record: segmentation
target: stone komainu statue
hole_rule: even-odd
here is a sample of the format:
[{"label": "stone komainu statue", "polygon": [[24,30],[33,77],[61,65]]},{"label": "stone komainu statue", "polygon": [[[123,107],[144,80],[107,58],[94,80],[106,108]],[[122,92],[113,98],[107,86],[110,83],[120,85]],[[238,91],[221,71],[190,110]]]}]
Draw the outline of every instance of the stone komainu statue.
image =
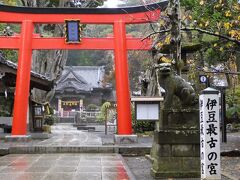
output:
[{"label": "stone komainu statue", "polygon": [[166,93],[165,95],[164,108],[168,109],[172,107],[175,102],[174,101],[174,96],[178,97],[183,107],[193,107],[198,101],[194,90],[192,86],[188,83],[181,77],[177,75],[175,75],[173,71],[170,63],[160,63],[162,64],[158,64],[156,68],[158,68],[160,86],[165,89]]}]

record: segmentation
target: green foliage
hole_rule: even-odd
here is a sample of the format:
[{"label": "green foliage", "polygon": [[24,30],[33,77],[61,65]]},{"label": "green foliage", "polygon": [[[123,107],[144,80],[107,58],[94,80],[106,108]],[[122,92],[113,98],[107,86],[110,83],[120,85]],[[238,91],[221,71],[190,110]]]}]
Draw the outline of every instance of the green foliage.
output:
[{"label": "green foliage", "polygon": [[236,105],[232,107],[231,107],[226,110],[226,115],[228,119],[233,119],[237,117],[240,117],[240,105]]},{"label": "green foliage", "polygon": [[192,10],[192,8],[196,6],[198,1],[194,0],[182,0],[181,3],[182,6],[186,8],[186,10]]},{"label": "green foliage", "polygon": [[104,116],[100,113],[96,118],[97,121],[100,122],[104,122],[105,121]]},{"label": "green foliage", "polygon": [[[9,60],[16,63],[18,58],[18,51],[16,50],[2,49],[1,48],[0,53],[6,60]],[[4,29],[8,26],[10,26],[11,30],[15,33],[19,33],[20,32],[20,28],[19,24],[11,24],[1,23],[0,26],[0,35],[3,35]]]},{"label": "green foliage", "polygon": [[232,107],[236,105],[240,105],[240,85],[239,85],[234,88],[230,89],[226,91],[226,102],[230,108],[231,107]]},{"label": "green foliage", "polygon": [[108,61],[103,62],[101,61],[105,59],[105,51],[101,51],[97,50],[91,51],[89,50],[79,51],[72,50],[70,51],[69,52],[67,64],[69,66],[98,66],[107,65]]},{"label": "green foliage", "polygon": [[142,133],[146,131],[154,131],[155,127],[155,122],[153,121],[136,121],[136,122],[133,127],[135,131],[135,133]]},{"label": "green foliage", "polygon": [[147,131],[154,131],[155,127],[155,121],[137,121],[135,115],[135,111],[133,107],[132,106],[131,111],[132,125],[135,132],[136,133],[143,133]]},{"label": "green foliage", "polygon": [[0,50],[0,54],[7,60],[11,61],[15,63],[17,63],[18,57],[18,52],[14,50]]},{"label": "green foliage", "polygon": [[234,130],[235,129],[240,130],[240,123],[233,123],[232,125]]},{"label": "green foliage", "polygon": [[53,107],[49,107],[49,111],[52,116],[54,113],[54,108]]},{"label": "green foliage", "polygon": [[[70,50],[68,54],[68,58],[67,63],[68,66],[105,66],[107,71],[108,70],[112,68],[112,57],[108,58],[109,51],[97,50],[84,50],[82,51]],[[87,26],[83,29],[82,36],[85,37],[106,37],[110,34],[113,34],[113,30],[112,26],[108,25],[85,25]]]},{"label": "green foliage", "polygon": [[[239,10],[240,12],[240,6],[236,0],[227,1],[223,0],[214,1],[202,0],[181,0],[181,6],[184,7],[186,12],[183,19],[187,19],[190,23],[189,26],[199,28],[213,33],[217,35],[219,34],[233,39],[240,40],[240,31],[239,27],[240,21]],[[204,58],[209,65],[213,65],[219,62],[225,62],[229,57],[232,53],[236,53],[236,44],[231,41],[221,39],[216,37],[213,39],[209,37],[203,36],[199,38],[206,42],[215,41],[215,43],[211,43],[204,45],[205,51]]]},{"label": "green foliage", "polygon": [[105,102],[101,107],[101,112],[105,117],[107,113],[107,110],[109,110],[111,106],[111,103],[109,102]]},{"label": "green foliage", "polygon": [[98,108],[98,106],[94,104],[89,104],[86,109],[86,110],[91,111],[97,110]]},{"label": "green foliage", "polygon": [[[152,31],[152,27],[150,26],[148,25],[150,24],[131,24],[126,26],[126,30],[127,34],[131,34],[134,37],[143,37],[148,33]],[[156,24],[151,25],[155,28],[157,28],[156,25]]]},{"label": "green foliage", "polygon": [[105,102],[101,107],[100,114],[101,115],[97,116],[97,120],[100,121],[105,121],[109,118],[107,117],[108,115],[108,111],[110,110],[111,104],[110,102]]},{"label": "green foliage", "polygon": [[205,36],[204,34],[201,40],[201,41],[206,42],[215,42],[219,40],[217,37],[205,34]]},{"label": "green foliage", "polygon": [[58,118],[52,115],[49,115],[45,117],[44,120],[44,124],[46,125],[50,125],[50,126],[54,124],[55,121],[56,123],[56,118]]},{"label": "green foliage", "polygon": [[11,116],[9,112],[5,110],[0,110],[0,117],[10,117]]},{"label": "green foliage", "polygon": [[1,101],[0,106],[0,116],[3,116],[8,117],[12,116],[11,112],[12,114],[13,102],[13,98],[14,97],[10,96],[6,99],[5,97],[1,96],[0,97],[0,103]]},{"label": "green foliage", "polygon": [[14,6],[18,5],[18,0],[0,0],[0,4],[2,4]]},{"label": "green foliage", "polygon": [[240,117],[240,86],[237,86],[237,87],[230,89],[226,91],[226,102],[228,107],[226,111],[227,118],[232,119],[237,117],[233,117],[236,116]]},{"label": "green foliage", "polygon": [[97,25],[87,24],[85,28],[83,29],[82,36],[85,37],[107,37],[108,35],[112,35],[113,33],[113,27],[110,25]]},{"label": "green foliage", "polygon": [[[182,31],[182,37],[181,41],[182,45],[194,43],[200,44],[202,46],[197,50],[191,51],[191,47],[185,49],[187,53],[191,53],[195,51],[199,51],[195,55],[191,57],[187,55],[188,60],[193,60],[200,63],[196,63],[196,68],[200,67],[205,66],[205,70],[212,65],[214,66],[220,63],[225,65],[226,69],[234,71],[237,70],[228,67],[230,60],[234,61],[234,56],[236,60],[237,58],[239,49],[240,35],[240,28],[239,30],[240,18],[239,14],[240,10],[240,6],[237,0],[226,1],[226,0],[209,1],[207,0],[181,0],[181,18],[182,28],[189,31]],[[163,49],[164,45],[169,44],[169,37],[168,33],[164,33],[160,35],[162,36],[156,37],[157,41],[155,47],[160,51]],[[171,19],[167,18],[162,18],[159,22],[160,31],[162,30],[171,29]],[[240,67],[240,63],[236,61],[238,69]],[[184,45],[182,49],[184,52]],[[170,13],[171,11],[170,7],[169,9]]]}]

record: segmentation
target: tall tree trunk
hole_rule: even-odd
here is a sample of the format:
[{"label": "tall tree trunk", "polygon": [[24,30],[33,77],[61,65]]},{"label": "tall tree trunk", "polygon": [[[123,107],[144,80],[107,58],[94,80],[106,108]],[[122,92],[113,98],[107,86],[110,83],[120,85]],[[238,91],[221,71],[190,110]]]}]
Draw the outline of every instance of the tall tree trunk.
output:
[{"label": "tall tree trunk", "polygon": [[[62,71],[66,63],[68,52],[69,51],[63,50],[40,50],[38,51],[33,51],[32,62],[32,70],[38,73],[46,76],[50,79],[52,80],[56,80],[58,78]],[[32,98],[34,101],[41,102],[41,103],[50,101],[54,94],[54,89],[49,92],[44,91],[37,89],[33,89],[32,92]],[[35,0],[21,0],[23,5],[25,6],[38,7],[45,7],[49,4],[49,0],[43,0],[39,1]],[[62,36],[63,34],[63,27],[60,25],[55,25],[54,28],[53,35],[56,36]],[[47,25],[36,25],[35,28],[36,28],[36,32],[42,34],[43,32],[43,27]],[[64,4],[66,4],[67,0],[62,0],[64,1],[59,1],[59,7],[64,7]]]},{"label": "tall tree trunk", "polygon": [[181,75],[181,70],[183,66],[183,63],[181,59],[181,25],[180,4],[180,0],[169,0],[169,4],[168,15],[171,21],[171,42],[170,53],[172,57],[175,67],[177,74]]},{"label": "tall tree trunk", "polygon": [[[235,55],[231,54],[229,57],[229,58],[226,65],[227,65],[226,71],[227,69],[227,71],[236,72],[234,73],[238,72],[237,63],[237,57]],[[226,76],[228,84],[228,88],[230,88],[235,87],[238,83],[239,85],[238,80],[238,75],[230,74],[226,74]]]}]

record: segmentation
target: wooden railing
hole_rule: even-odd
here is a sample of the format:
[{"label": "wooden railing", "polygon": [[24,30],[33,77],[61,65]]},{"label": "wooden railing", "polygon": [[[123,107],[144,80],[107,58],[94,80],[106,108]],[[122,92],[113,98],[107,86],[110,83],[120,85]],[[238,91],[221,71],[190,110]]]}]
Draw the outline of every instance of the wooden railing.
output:
[{"label": "wooden railing", "polygon": [[63,111],[62,114],[60,112],[56,112],[56,115],[60,117],[75,117],[77,113],[80,113],[80,117],[83,118],[96,118],[100,113],[100,111],[80,111],[82,112],[78,111]]}]

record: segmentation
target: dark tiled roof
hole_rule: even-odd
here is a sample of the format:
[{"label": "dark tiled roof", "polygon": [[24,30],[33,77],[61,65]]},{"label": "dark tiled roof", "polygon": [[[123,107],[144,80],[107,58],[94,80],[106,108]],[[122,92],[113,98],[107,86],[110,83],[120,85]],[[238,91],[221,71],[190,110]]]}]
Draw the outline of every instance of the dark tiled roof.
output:
[{"label": "dark tiled roof", "polygon": [[[17,70],[17,64],[12,62],[8,60],[4,60],[4,59],[0,57],[0,63],[5,65],[13,69]],[[45,76],[40,74],[33,71],[31,71],[31,76],[42,79],[42,80],[51,81],[48,77]]]},{"label": "dark tiled roof", "polygon": [[102,81],[103,80],[105,71],[103,66],[65,66],[61,76],[57,83],[56,91],[60,91],[61,92],[66,91],[70,92],[74,91],[77,92],[81,92],[85,91],[86,92],[90,92],[94,89],[99,88],[103,88]]},{"label": "dark tiled roof", "polygon": [[[5,72],[6,72],[6,74],[3,78],[7,86],[11,87],[15,87],[16,83],[17,67],[18,67],[17,64],[10,61],[3,59],[5,58],[1,56],[1,52],[0,54],[0,64]],[[53,86],[54,85],[52,80],[45,76],[40,74],[33,71],[31,71],[31,75],[30,86],[32,88],[42,89],[40,90],[48,91],[52,90]]]}]

